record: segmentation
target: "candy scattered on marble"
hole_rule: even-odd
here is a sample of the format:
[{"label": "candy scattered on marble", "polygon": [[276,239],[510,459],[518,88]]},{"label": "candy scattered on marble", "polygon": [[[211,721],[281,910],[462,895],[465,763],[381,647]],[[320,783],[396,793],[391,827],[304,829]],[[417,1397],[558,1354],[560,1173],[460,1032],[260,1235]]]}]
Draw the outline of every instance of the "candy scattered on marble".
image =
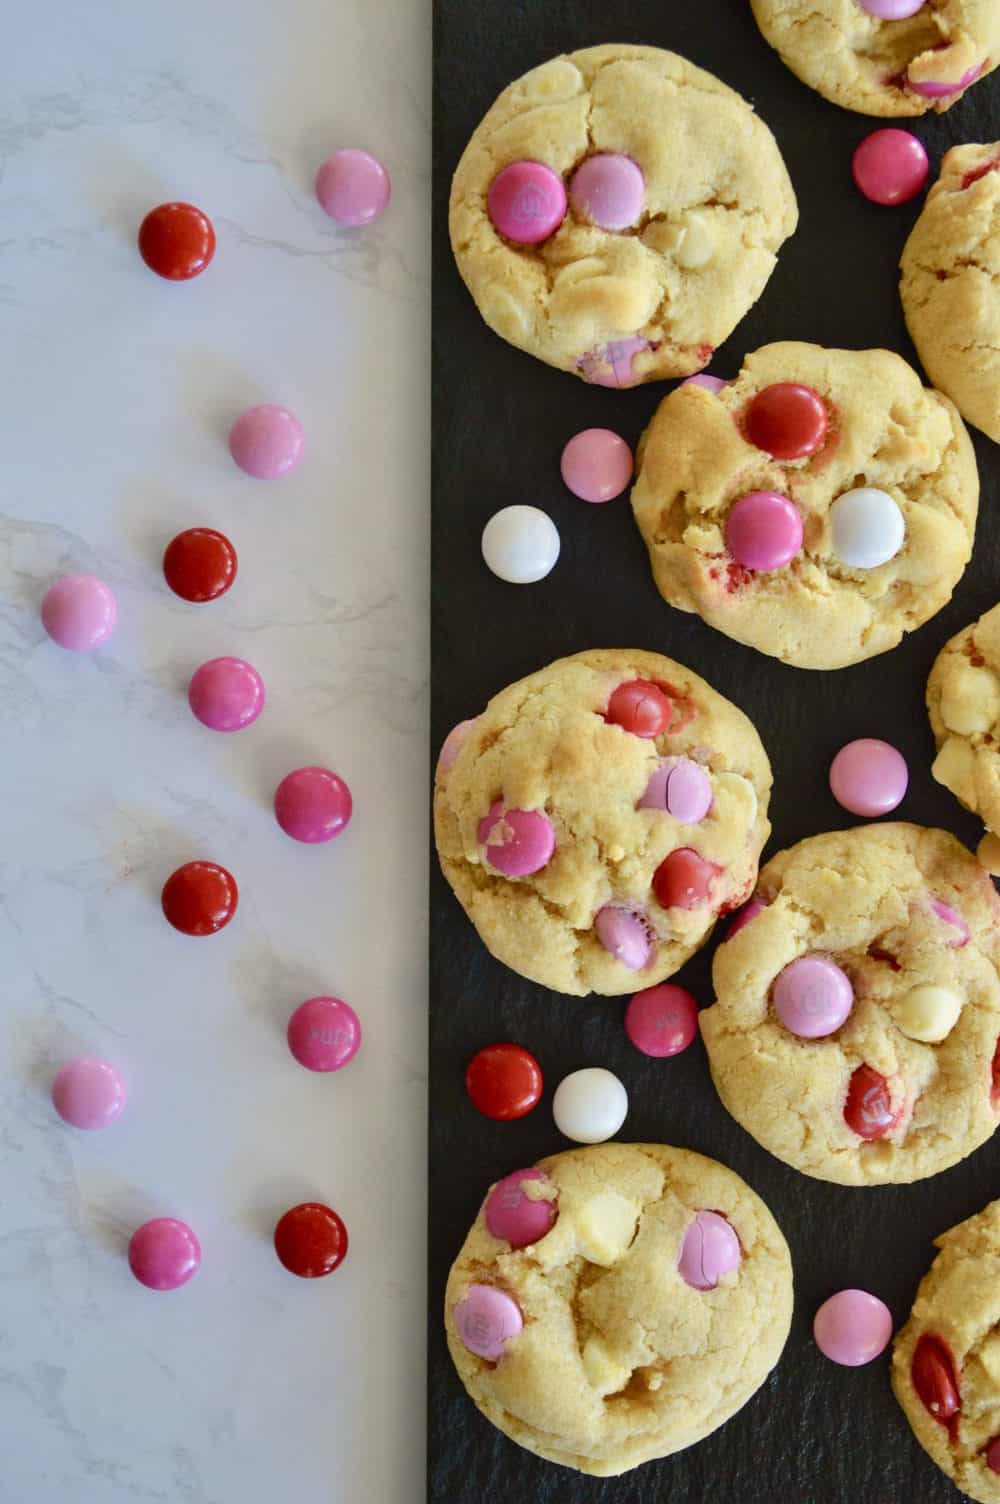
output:
[{"label": "candy scattered on marble", "polygon": [[143,220],[138,233],[138,247],[143,260],[150,269],[165,279],[175,281],[190,280],[204,271],[214,258],[216,239],[212,224],[207,215],[195,206],[184,202],[170,202],[158,206],[149,212]]},{"label": "candy scattered on marble", "polygon": [[596,1066],[579,1070],[568,1075],[561,1081],[554,1094],[552,1109],[556,1127],[566,1137],[578,1143],[594,1144],[609,1140],[622,1126],[628,1113],[628,1095],[622,1082],[610,1071]]},{"label": "candy scattered on marble", "polygon": [[324,843],[341,834],[351,819],[353,803],[349,788],[342,778],[331,770],[316,766],[299,768],[286,775],[277,788],[274,798],[275,817],[282,830],[293,839],[308,844]]},{"label": "candy scattered on marble", "polygon": [[742,1251],[737,1234],[725,1217],[713,1210],[699,1210],[685,1232],[678,1267],[678,1271],[687,1284],[699,1290],[715,1289],[722,1278],[738,1268],[742,1260]]},{"label": "candy scattered on marble", "polygon": [[473,1106],[486,1117],[499,1121],[511,1121],[523,1117],[539,1103],[543,1088],[543,1075],[537,1060],[525,1048],[510,1042],[501,1042],[482,1047],[471,1059],[465,1072],[465,1086]]},{"label": "candy scattered on marble", "polygon": [[567,198],[562,179],[544,164],[528,160],[511,163],[494,178],[488,193],[487,210],[490,219],[499,234],[515,244],[537,244],[549,238],[561,225],[567,211]]},{"label": "candy scattered on marble", "polygon": [[655,871],[652,883],[654,893],[662,908],[692,909],[709,900],[713,881],[720,869],[691,848],[677,848],[666,856]]},{"label": "candy scattered on marble", "polygon": [[569,198],[575,212],[582,218],[607,231],[621,231],[634,225],[642,212],[645,194],[645,183],[641,170],[631,157],[615,153],[598,153],[587,158],[575,172],[570,185]]},{"label": "candy scattered on marble", "polygon": [[201,1262],[201,1247],[193,1230],[184,1222],[174,1218],[166,1217],[154,1219],[143,1224],[132,1235],[128,1249],[128,1260],[131,1271],[137,1280],[148,1288],[158,1291],[174,1290],[187,1283],[197,1271]]},{"label": "candy scattered on marble", "polygon": [[389,173],[380,161],[363,149],[345,148],[335,152],[321,164],[316,176],[315,190],[318,201],[326,213],[342,227],[361,227],[376,221],[387,208],[392,193]]},{"label": "candy scattered on marble", "polygon": [[354,1058],[360,1047],[362,1034],[360,1021],[355,1011],[345,1002],[334,997],[318,996],[307,1000],[298,1006],[290,1016],[287,1028],[288,1048],[297,1062],[310,1071],[325,1073],[340,1070]]},{"label": "candy scattered on marble", "polygon": [[256,670],[244,660],[228,656],[209,660],[196,670],[189,684],[188,697],[190,707],[197,720],[210,729],[219,732],[230,733],[246,728],[258,718],[265,704],[265,691],[262,679]]},{"label": "candy scattered on marble", "polygon": [[544,867],[551,858],[555,849],[555,832],[551,821],[542,812],[506,808],[501,800],[496,800],[479,823],[477,832],[478,840],[483,849],[484,860],[491,867],[509,877],[529,876]]},{"label": "candy scattered on marble", "polygon": [[117,622],[117,604],[111,588],[103,581],[92,575],[67,575],[55,582],[46,593],[41,608],[42,623],[50,638],[63,648],[78,652],[89,651],[99,646],[111,636]]},{"label": "candy scattered on marble", "polygon": [[826,406],[819,394],[809,387],[798,383],[776,383],[762,389],[750,402],[743,417],[744,432],[748,441],[777,460],[787,462],[808,457],[821,448],[827,433],[828,419]]},{"label": "candy scattered on marble", "polygon": [[653,949],[653,939],[650,927],[644,916],[628,906],[610,904],[602,907],[595,916],[594,928],[598,938],[606,950],[630,970],[637,971],[646,965]]},{"label": "candy scattered on marble", "polygon": [[646,680],[634,679],[618,686],[610,696],[604,719],[635,736],[650,739],[662,735],[670,728],[674,705],[668,695],[656,684]]},{"label": "candy scattered on marble", "polygon": [[453,1320],[460,1339],[467,1350],[487,1361],[497,1361],[503,1357],[507,1343],[523,1331],[523,1318],[518,1306],[510,1296],[494,1287],[482,1284],[472,1284],[453,1312]]},{"label": "candy scattered on marble", "polygon": [[634,994],[626,1008],[624,1022],[625,1031],[632,1044],[645,1055],[658,1058],[673,1057],[688,1048],[698,1033],[698,1006],[691,993],[676,984],[664,983]]},{"label": "candy scattered on marble", "polygon": [[827,1299],[817,1310],[813,1325],[813,1335],[817,1346],[828,1359],[842,1366],[857,1367],[871,1362],[884,1351],[892,1337],[893,1325],[891,1313],[883,1301],[867,1292],[856,1288],[849,1288],[840,1291]]},{"label": "candy scattered on marble", "polygon": [[209,528],[195,527],[176,535],[166,548],[163,559],[163,570],[166,583],[175,594],[188,602],[203,603],[217,599],[230,589],[236,577],[238,564],[236,550],[225,534]]},{"label": "candy scattered on marble", "polygon": [[547,514],[536,507],[518,504],[504,508],[493,515],[484,528],[481,543],[483,557],[489,569],[502,580],[516,584],[536,583],[546,577],[554,567],[559,557],[560,541],[558,530]]},{"label": "candy scattered on marble", "polygon": [[737,563],[750,570],[770,571],[786,566],[802,548],[803,526],[800,513],[791,500],[775,492],[755,491],[740,498],[731,509],[725,525],[725,543]]},{"label": "candy scattered on marble", "polygon": [[260,404],[244,411],[234,422],[229,435],[229,448],[233,459],[244,472],[257,479],[274,479],[282,477],[298,466],[304,456],[305,436],[301,423],[288,409],[276,404]]},{"label": "candy scattered on marble", "polygon": [[829,957],[819,954],[811,954],[797,958],[783,968],[774,983],[773,998],[775,1012],[786,1029],[800,1038],[819,1038],[828,1036],[840,1028],[852,1011],[854,1000],[853,988],[849,978]]},{"label": "candy scattered on marble", "polygon": [[875,738],[861,738],[843,746],[832,761],[829,774],[829,784],[834,797],[843,808],[856,815],[871,818],[886,814],[897,808],[906,794],[909,776],[907,764],[901,753],[889,743]]},{"label": "candy scattered on marble", "polygon": [[590,503],[604,503],[619,496],[627,487],[633,475],[633,456],[628,444],[617,434],[606,428],[591,428],[581,431],[568,441],[561,455],[561,475],[568,489],[579,498]]},{"label": "candy scattered on marble", "polygon": [[857,1067],[850,1078],[844,1111],[844,1118],[850,1128],[862,1139],[875,1140],[883,1137],[895,1127],[902,1112],[893,1108],[890,1087],[886,1078],[866,1063]]},{"label": "candy scattered on marble", "polygon": [[173,928],[187,935],[201,937],[217,933],[232,920],[238,904],[238,889],[235,879],[227,870],[215,863],[197,860],[182,865],[168,878],[162,890],[161,902],[164,915]]},{"label": "candy scattered on marble", "polygon": [[348,1234],[344,1222],[333,1209],[319,1202],[305,1202],[290,1209],[279,1219],[274,1232],[274,1246],[278,1259],[287,1270],[298,1277],[312,1279],[329,1275],[343,1262],[348,1250]]},{"label": "candy scattered on marble", "polygon": [[556,1200],[547,1198],[548,1182],[543,1172],[535,1167],[510,1173],[497,1183],[488,1196],[485,1208],[485,1222],[492,1236],[507,1242],[516,1250],[531,1245],[547,1235],[557,1220],[558,1210]]},{"label": "candy scattered on marble", "polygon": [[894,558],[903,546],[905,535],[905,522],[900,508],[893,497],[879,488],[861,487],[844,493],[833,502],[829,513],[833,548],[838,559],[850,568],[866,570],[876,568]]},{"label": "candy scattered on marble", "polygon": [[908,202],[920,192],[926,181],[929,170],[928,155],[921,141],[910,132],[893,127],[876,130],[862,140],[852,157],[852,173],[857,187],[866,198],[879,205],[892,206]]},{"label": "candy scattered on marble", "polygon": [[126,1105],[127,1095],[123,1080],[116,1067],[108,1061],[94,1057],[80,1057],[63,1066],[54,1079],[51,1091],[53,1104],[60,1117],[71,1126],[86,1131],[100,1130],[108,1126],[118,1118]]}]

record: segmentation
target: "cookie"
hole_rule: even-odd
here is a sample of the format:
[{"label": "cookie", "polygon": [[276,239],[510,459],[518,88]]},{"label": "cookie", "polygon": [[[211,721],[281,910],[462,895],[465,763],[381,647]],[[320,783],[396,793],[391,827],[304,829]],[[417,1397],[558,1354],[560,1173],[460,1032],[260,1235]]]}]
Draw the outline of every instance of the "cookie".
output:
[{"label": "cookie", "polygon": [[907,326],[928,377],[954,402],[965,419],[1000,443],[1000,173],[1000,143],[953,147],[943,158],[940,174],[906,243],[901,260],[901,296]]},{"label": "cookie", "polygon": [[885,350],[845,351],[788,341],[749,354],[737,379],[715,392],[690,382],[664,398],[639,446],[632,507],[651,559],[656,585],[669,604],[694,613],[732,638],[801,668],[835,669],[884,653],[945,605],[971,554],[978,504],[978,474],[969,435],[949,400],[924,386],[902,358]]},{"label": "cookie", "polygon": [[963,805],[983,820],[988,832],[1000,837],[1000,604],[949,640],[935,661],[927,682],[927,706],[938,752],[931,771],[935,779],[953,793]]},{"label": "cookie", "polygon": [[459,270],[486,323],[509,343],[589,382],[620,387],[699,371],[760,296],[776,264],[777,250],[796,228],[798,205],[774,136],[741,97],[717,79],[673,53],[650,47],[609,44],[558,57],[526,73],[499,96],[471,138],[454,175],[450,205],[451,241]]},{"label": "cookie", "polygon": [[892,1387],[920,1445],[965,1495],[984,1504],[1000,1504],[1000,1201],[995,1201],[977,1214],[934,1240],[939,1252],[921,1284],[910,1317],[895,1339],[892,1368]]},{"label": "cookie", "polygon": [[903,823],[882,823],[812,837],[772,858],[761,871],[757,893],[714,956],[715,1004],[699,1015],[714,1081],[725,1106],[758,1142],[784,1162],[818,1179],[852,1185],[910,1182],[938,1173],[966,1157],[993,1135],[1000,1106],[1000,980],[997,973],[1000,901],[989,878],[963,846],[948,833]]},{"label": "cookie", "polygon": [[792,1308],[792,1270],[786,1242],[764,1202],[731,1170],[697,1154],[664,1146],[609,1143],[554,1155],[533,1169],[514,1173],[492,1188],[450,1272],[444,1303],[448,1344],[461,1380],[481,1412],[515,1442],[546,1459],[598,1476],[613,1476],[691,1445],[717,1428],[750,1400],[777,1362],[788,1334]]},{"label": "cookie", "polygon": [[435,834],[442,870],[483,941],[496,958],[531,980],[565,994],[623,994],[656,984],[673,974],[707,937],[718,914],[738,906],[753,887],[760,852],[769,832],[770,765],[756,732],[745,715],[686,668],[660,655],[639,650],[593,650],[560,660],[501,691],[477,719],[455,729],[441,751],[435,790]]},{"label": "cookie", "polygon": [[763,36],[797,77],[833,103],[859,113],[876,116],[917,116],[932,110],[941,113],[950,108],[972,84],[993,70],[1000,59],[1000,6],[993,0],[850,0],[751,0],[753,12]]}]

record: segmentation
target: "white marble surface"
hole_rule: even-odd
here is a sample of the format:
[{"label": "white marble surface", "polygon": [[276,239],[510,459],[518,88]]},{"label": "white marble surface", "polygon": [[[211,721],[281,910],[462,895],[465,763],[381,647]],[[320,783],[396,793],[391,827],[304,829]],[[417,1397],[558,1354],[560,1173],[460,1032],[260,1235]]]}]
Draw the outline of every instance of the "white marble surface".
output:
[{"label": "white marble surface", "polygon": [[[422,1496],[425,1279],[425,939],[427,651],[430,7],[417,0],[88,0],[35,0],[0,11],[0,316],[3,332],[0,671],[2,675],[0,905],[4,992],[0,1038],[0,1498],[4,1504],[264,1504],[278,1498],[408,1504]],[[294,845],[274,825],[269,797],[283,772],[313,760],[335,767],[352,786],[356,817],[343,838],[317,850]],[[144,211],[169,198],[190,198],[212,215],[220,244],[210,271],[186,286],[164,284],[141,265],[133,240]],[[370,148],[391,167],[395,195],[386,218],[369,232],[339,233],[312,198],[312,173],[328,151],[349,144]],[[43,636],[37,606],[48,583],[68,570],[96,571],[115,586],[121,620],[114,640],[91,658],[64,653]],[[310,450],[301,471],[280,483],[252,482],[230,462],[224,436],[235,413],[258,399],[287,403],[304,421]],[[264,675],[270,702],[255,727],[230,738],[207,732],[189,715],[183,689],[198,662],[224,652],[247,657]],[[235,923],[212,940],[185,940],[161,919],[158,890],[176,863],[200,855],[231,867],[243,895]],[[363,1052],[341,1076],[313,1077],[291,1061],[282,1034],[291,1007],[319,991],[343,995],[363,1018]],[[119,1062],[132,1092],[126,1115],[104,1134],[76,1134],[54,1118],[47,1091],[56,1067],[82,1050]],[[240,551],[240,579],[222,602],[189,607],[166,591],[158,561],[171,535],[195,523],[221,527]],[[278,1266],[269,1239],[279,1212],[314,1196],[337,1207],[350,1229],[351,1253],[333,1278],[300,1282]],[[130,1229],[156,1213],[188,1219],[203,1242],[203,1269],[183,1291],[156,1296],[132,1281],[123,1254]]]}]

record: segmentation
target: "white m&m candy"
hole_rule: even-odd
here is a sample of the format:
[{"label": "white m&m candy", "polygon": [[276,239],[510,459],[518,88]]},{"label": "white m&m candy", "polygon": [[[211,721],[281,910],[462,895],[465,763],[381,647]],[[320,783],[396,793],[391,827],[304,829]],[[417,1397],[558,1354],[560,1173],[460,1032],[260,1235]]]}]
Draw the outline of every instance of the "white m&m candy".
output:
[{"label": "white m&m candy", "polygon": [[905,531],[903,515],[896,501],[886,492],[876,488],[862,487],[844,493],[833,504],[830,511],[833,550],[841,562],[853,569],[873,569],[891,560],[903,546]]},{"label": "white m&m candy", "polygon": [[624,1085],[614,1074],[604,1068],[585,1068],[572,1073],[560,1083],[553,1097],[553,1117],[560,1132],[575,1142],[592,1144],[604,1142],[618,1132],[625,1120],[628,1109],[628,1097]]},{"label": "white m&m candy", "polygon": [[482,537],[482,551],[485,562],[492,572],[504,581],[517,584],[534,583],[546,577],[554,567],[560,552],[559,533],[549,516],[537,508],[525,505],[514,505],[497,512],[486,525]]}]

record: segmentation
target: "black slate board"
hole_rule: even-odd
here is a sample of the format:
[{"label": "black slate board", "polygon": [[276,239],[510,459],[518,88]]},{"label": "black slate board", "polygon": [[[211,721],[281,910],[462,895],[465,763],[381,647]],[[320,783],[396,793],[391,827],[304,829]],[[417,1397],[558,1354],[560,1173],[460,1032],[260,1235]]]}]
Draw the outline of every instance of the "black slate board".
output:
[{"label": "black slate board", "polygon": [[[675,1061],[648,1061],[630,1046],[621,1027],[623,1000],[568,1000],[525,982],[488,956],[431,860],[429,1498],[433,1504],[527,1501],[543,1504],[643,1504],[723,1498],[731,1504],[946,1504],[960,1496],[917,1446],[888,1386],[888,1357],[853,1372],[824,1361],[811,1342],[812,1313],[828,1293],[855,1283],[881,1294],[901,1324],[932,1255],[931,1238],[1000,1195],[1000,1137],[950,1172],[910,1187],[847,1190],[808,1179],[769,1156],[728,1116],[714,1093],[700,1041]],[[448,243],[447,206],[451,174],[472,130],[500,90],[527,69],[561,52],[608,41],[640,42],[677,50],[748,97],[777,136],[799,198],[801,222],[761,300],[711,362],[713,373],[736,375],[744,352],[783,337],[854,348],[887,346],[915,363],[897,297],[896,261],[922,201],[893,211],[865,203],[850,181],[850,153],[877,122],[836,109],[796,81],[758,34],[747,0],[617,0],[436,0],[434,106],[432,653],[433,746],[504,685],[562,655],[593,646],[641,646],[676,656],[742,707],[756,724],[775,768],[770,854],[812,833],[854,823],[830,796],[825,779],[832,754],[851,737],[880,735],[900,745],[911,765],[911,786],[898,817],[950,829],[974,847],[981,829],[929,775],[933,747],[923,703],[925,677],[943,641],[1000,598],[1000,549],[995,530],[1000,451],[975,434],[983,490],[975,556],[948,607],[891,654],[834,674],[804,673],[745,649],[660,601],[626,500],[589,508],[564,491],[557,468],[561,446],[575,431],[590,425],[612,426],[634,444],[667,387],[659,384],[622,393],[589,387],[508,347],[483,325],[455,270]],[[679,1455],[611,1480],[590,1479],[536,1459],[504,1438],[472,1407],[454,1373],[443,1338],[441,1311],[446,1274],[490,1181],[567,1145],[551,1123],[551,1091],[565,1073],[587,1064],[605,1064],[626,1082],[632,1104],[622,1139],[663,1141],[712,1155],[744,1177],[766,1199],[790,1242],[796,1276],[796,1317],[781,1364],[757,1396],[716,1435]],[[548,510],[562,534],[562,557],[549,579],[530,588],[507,586],[487,573],[478,549],[482,527],[495,510],[517,500]],[[494,1124],[476,1114],[464,1094],[463,1067],[477,1048],[496,1039],[516,1039],[540,1059],[548,1084],[543,1104],[518,1124]],[[997,139],[1000,86],[996,74],[945,115],[911,123],[930,151],[934,180],[942,152],[955,143]],[[704,1002],[710,1001],[710,945],[677,976]]]}]

